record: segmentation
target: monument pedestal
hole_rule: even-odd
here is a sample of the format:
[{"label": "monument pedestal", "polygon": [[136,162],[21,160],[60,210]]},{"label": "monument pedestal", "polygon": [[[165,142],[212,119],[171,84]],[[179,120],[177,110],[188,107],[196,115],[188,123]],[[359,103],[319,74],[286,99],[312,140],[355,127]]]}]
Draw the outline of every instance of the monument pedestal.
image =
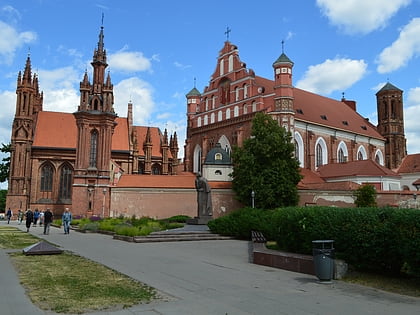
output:
[{"label": "monument pedestal", "polygon": [[214,218],[211,216],[201,216],[199,217],[195,217],[191,219],[188,219],[186,223],[188,224],[197,225],[207,225],[208,222]]}]

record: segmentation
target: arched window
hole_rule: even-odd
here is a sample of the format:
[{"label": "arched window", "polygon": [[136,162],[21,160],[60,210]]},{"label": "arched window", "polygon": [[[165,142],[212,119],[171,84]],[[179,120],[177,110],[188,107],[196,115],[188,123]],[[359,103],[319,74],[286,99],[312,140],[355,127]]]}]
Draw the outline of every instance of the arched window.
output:
[{"label": "arched window", "polygon": [[202,118],[200,117],[198,117],[197,122],[197,127],[201,127],[202,123]]},{"label": "arched window", "polygon": [[249,105],[245,104],[243,106],[243,114],[247,114],[248,111],[247,106]]},{"label": "arched window", "polygon": [[252,112],[258,111],[257,110],[257,106],[256,102],[253,102],[252,105]]},{"label": "arched window", "polygon": [[323,138],[319,138],[316,143],[315,147],[316,155],[315,166],[317,167],[327,164],[328,159],[327,154],[327,147],[324,139]]},{"label": "arched window", "polygon": [[208,111],[209,105],[209,100],[207,97],[205,100],[205,111]]},{"label": "arched window", "polygon": [[90,151],[89,162],[89,167],[96,167],[97,165],[97,152],[98,136],[98,132],[97,130],[93,130],[91,133]]},{"label": "arched window", "polygon": [[198,145],[197,145],[194,150],[193,165],[193,172],[196,173],[201,172],[201,165],[202,151],[200,146]]},{"label": "arched window", "polygon": [[224,60],[223,58],[220,62],[219,67],[220,65],[220,69],[219,69],[221,77],[224,73]]},{"label": "arched window", "polygon": [[213,96],[212,99],[212,109],[214,109],[216,105],[216,96]]},{"label": "arched window", "polygon": [[344,163],[348,161],[348,153],[346,144],[342,141],[339,144],[337,152],[337,157],[338,163]]},{"label": "arched window", "polygon": [[60,176],[59,195],[59,199],[63,201],[63,200],[67,200],[71,199],[72,176],[72,170],[70,166],[66,164],[61,168]]},{"label": "arched window", "polygon": [[231,114],[231,110],[229,109],[227,109],[226,112],[226,119],[230,119]]},{"label": "arched window", "polygon": [[210,123],[214,123],[215,121],[215,113],[211,113],[210,119]]},{"label": "arched window", "polygon": [[42,167],[41,172],[41,184],[40,191],[52,191],[53,173],[53,169],[51,165],[50,164],[46,164]]},{"label": "arched window", "polygon": [[218,121],[222,121],[223,117],[223,113],[224,112],[220,111],[218,113]]},{"label": "arched window", "polygon": [[384,166],[384,158],[381,150],[377,149],[375,155],[375,161],[380,165]]},{"label": "arched window", "polygon": [[304,167],[304,143],[301,135],[297,132],[294,133],[295,145],[295,156],[298,160],[300,164],[300,167]]},{"label": "arched window", "polygon": [[208,115],[205,115],[204,118],[204,125],[207,125],[208,123]]},{"label": "arched window", "polygon": [[233,70],[233,55],[230,55],[228,61],[228,72],[234,71]]},{"label": "arched window", "polygon": [[367,154],[365,149],[362,145],[360,146],[359,147],[357,153],[357,160],[366,160],[367,158]]},{"label": "arched window", "polygon": [[248,87],[245,83],[243,86],[244,95],[244,99],[248,97]]},{"label": "arched window", "polygon": [[239,87],[236,87],[235,90],[235,100],[238,101],[239,99]]},{"label": "arched window", "polygon": [[236,105],[234,108],[234,117],[238,117],[239,115],[239,106]]},{"label": "arched window", "polygon": [[152,166],[152,167],[151,171],[153,175],[161,175],[162,171],[161,172],[161,167],[158,163],[154,163]]}]

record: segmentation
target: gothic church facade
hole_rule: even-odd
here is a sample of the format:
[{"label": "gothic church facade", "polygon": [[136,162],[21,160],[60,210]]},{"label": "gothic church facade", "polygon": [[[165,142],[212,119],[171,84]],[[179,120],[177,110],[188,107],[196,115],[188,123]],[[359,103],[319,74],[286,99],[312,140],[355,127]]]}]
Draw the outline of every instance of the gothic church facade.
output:
[{"label": "gothic church facade", "polygon": [[363,160],[371,160],[380,165],[392,169],[397,168],[406,154],[406,143],[404,131],[402,91],[388,82],[377,94],[378,126],[373,125],[356,111],[356,102],[343,98],[339,101],[319,95],[294,87],[292,79],[294,63],[283,53],[272,64],[273,78],[269,79],[258,76],[240,60],[237,46],[226,40],[218,56],[216,66],[209,83],[201,93],[194,87],[187,95],[187,136],[185,146],[184,171],[200,172],[208,152],[218,143],[228,152],[236,145],[240,146],[246,138],[250,137],[251,123],[256,112],[265,112],[291,133],[295,143],[295,154],[302,168],[316,172],[321,166],[334,163],[342,163]]},{"label": "gothic church facade", "polygon": [[93,76],[91,83],[86,71],[80,84],[80,103],[73,113],[43,111],[43,94],[39,89],[37,74],[32,74],[30,57],[28,56],[23,74],[18,73],[16,108],[12,129],[11,144],[11,162],[7,203],[7,208],[27,210],[38,208],[42,211],[49,207],[59,214],[68,206],[75,214],[89,216],[108,216],[110,212],[110,204],[111,188],[122,174],[155,175],[176,175],[178,167],[178,142],[176,133],[169,135],[166,130],[162,133],[157,127],[133,126],[132,103],[127,105],[127,117],[118,117],[114,110],[113,86],[109,72],[105,73],[108,64],[104,42],[104,34],[102,26],[92,60]]}]

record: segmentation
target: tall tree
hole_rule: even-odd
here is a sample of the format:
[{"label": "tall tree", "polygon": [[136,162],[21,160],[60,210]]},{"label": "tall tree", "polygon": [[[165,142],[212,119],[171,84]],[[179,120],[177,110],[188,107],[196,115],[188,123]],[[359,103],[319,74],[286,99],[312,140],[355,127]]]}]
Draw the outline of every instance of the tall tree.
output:
[{"label": "tall tree", "polygon": [[245,140],[242,147],[234,147],[232,157],[234,169],[232,175],[233,178],[232,187],[241,202],[248,205],[251,203],[251,193],[255,192],[255,206],[259,208],[271,209],[283,206],[297,205],[299,198],[297,190],[297,185],[301,178],[298,161],[294,156],[294,145],[291,140],[291,135],[273,119],[270,115],[262,113],[257,113],[252,124],[251,137]]},{"label": "tall tree", "polygon": [[2,163],[0,163],[0,182],[4,182],[8,180],[9,176],[10,166],[10,160],[11,144],[6,144],[2,143],[2,147],[0,148],[0,152],[5,153],[6,153],[6,157],[5,157],[2,159]]}]

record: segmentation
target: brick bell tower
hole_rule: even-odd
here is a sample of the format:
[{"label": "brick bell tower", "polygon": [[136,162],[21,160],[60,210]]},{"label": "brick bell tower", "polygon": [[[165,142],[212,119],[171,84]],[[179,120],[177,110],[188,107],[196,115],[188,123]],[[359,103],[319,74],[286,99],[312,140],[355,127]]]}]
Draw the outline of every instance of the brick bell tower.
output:
[{"label": "brick bell tower", "polygon": [[288,58],[284,52],[284,42],[282,42],[282,53],[278,59],[273,63],[274,75],[274,79],[275,83],[274,88],[275,95],[274,100],[275,101],[274,108],[269,113],[276,121],[277,119],[279,125],[283,127],[292,134],[294,138],[294,118],[295,114],[294,107],[293,86],[292,79],[292,72],[294,63]]},{"label": "brick bell tower", "polygon": [[80,84],[80,105],[74,114],[78,131],[73,186],[73,213],[89,216],[98,216],[105,217],[109,216],[110,182],[110,170],[112,137],[116,124],[115,120],[117,116],[114,111],[113,87],[109,73],[105,79],[105,70],[108,65],[106,61],[106,51],[104,47],[104,41],[103,26],[101,26],[97,47],[94,51],[93,60],[91,64],[93,68],[93,76],[92,85],[89,81],[86,71],[83,80]]},{"label": "brick bell tower", "polygon": [[25,210],[28,208],[30,202],[31,182],[31,159],[32,145],[34,137],[34,131],[38,112],[42,111],[43,101],[43,94],[39,92],[38,75],[32,75],[30,58],[28,55],[23,76],[20,71],[17,78],[16,101],[16,108],[15,115],[12,127],[11,144],[11,160],[6,209],[10,207],[16,214],[18,209]]},{"label": "brick bell tower", "polygon": [[399,168],[403,158],[407,155],[405,134],[404,129],[403,104],[403,91],[388,82],[376,93],[377,103],[378,123],[377,128],[380,134],[386,139],[385,148],[385,166],[391,169]]}]

